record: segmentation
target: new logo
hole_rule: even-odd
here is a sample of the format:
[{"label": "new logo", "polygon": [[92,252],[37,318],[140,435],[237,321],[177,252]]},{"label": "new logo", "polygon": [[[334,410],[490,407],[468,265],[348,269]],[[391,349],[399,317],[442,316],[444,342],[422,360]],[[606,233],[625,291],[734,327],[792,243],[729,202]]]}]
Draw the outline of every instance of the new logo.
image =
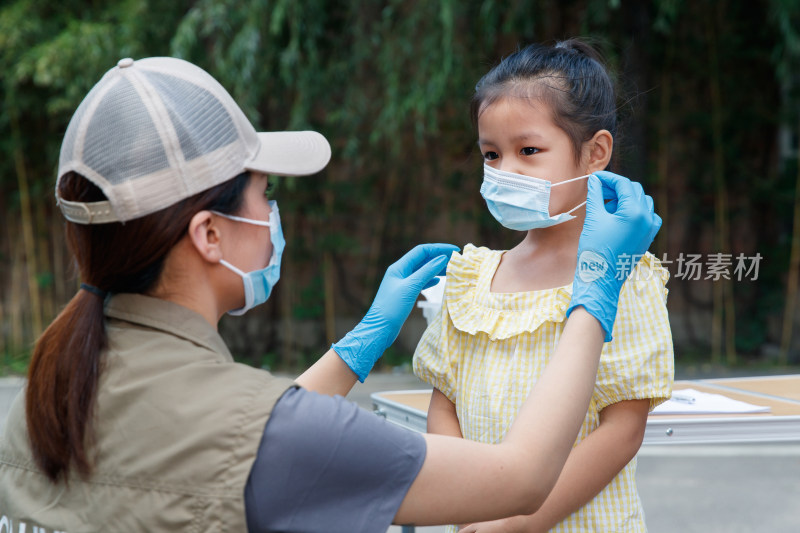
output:
[{"label": "new logo", "polygon": [[578,275],[582,282],[591,282],[605,275],[609,267],[604,258],[600,255],[594,252],[586,250],[580,253],[578,259]]}]

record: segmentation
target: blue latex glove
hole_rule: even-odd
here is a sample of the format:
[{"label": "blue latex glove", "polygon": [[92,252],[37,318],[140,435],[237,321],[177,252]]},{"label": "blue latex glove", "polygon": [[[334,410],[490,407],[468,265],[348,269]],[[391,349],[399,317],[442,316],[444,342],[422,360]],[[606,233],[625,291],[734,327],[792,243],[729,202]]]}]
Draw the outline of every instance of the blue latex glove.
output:
[{"label": "blue latex glove", "polygon": [[[653,199],[645,194],[640,184],[611,172],[600,171],[589,177],[585,220],[578,247],[578,259],[574,281],[572,299],[567,311],[567,317],[576,306],[582,306],[600,322],[604,330],[606,343],[612,339],[612,331],[616,315],[619,294],[622,286],[640,258],[647,250],[661,226],[662,220],[654,211]],[[626,270],[622,272],[617,268],[623,264]],[[604,199],[612,200],[604,205]]]},{"label": "blue latex glove", "polygon": [[448,244],[425,244],[416,246],[388,268],[372,304],[362,321],[342,339],[331,347],[363,382],[376,362],[387,348],[394,342],[401,328],[411,311],[422,289],[436,285],[439,281],[434,276],[443,275],[452,252],[459,248]]}]

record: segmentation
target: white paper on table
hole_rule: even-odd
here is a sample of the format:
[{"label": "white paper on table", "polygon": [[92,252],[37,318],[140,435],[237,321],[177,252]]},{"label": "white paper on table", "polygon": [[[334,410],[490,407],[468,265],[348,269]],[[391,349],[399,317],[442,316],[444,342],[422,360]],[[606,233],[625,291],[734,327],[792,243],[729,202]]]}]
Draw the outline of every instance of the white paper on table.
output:
[{"label": "white paper on table", "polygon": [[656,415],[671,414],[745,414],[770,412],[770,407],[751,404],[733,399],[722,395],[703,392],[692,389],[681,389],[673,392],[672,398],[657,406],[651,413]]}]

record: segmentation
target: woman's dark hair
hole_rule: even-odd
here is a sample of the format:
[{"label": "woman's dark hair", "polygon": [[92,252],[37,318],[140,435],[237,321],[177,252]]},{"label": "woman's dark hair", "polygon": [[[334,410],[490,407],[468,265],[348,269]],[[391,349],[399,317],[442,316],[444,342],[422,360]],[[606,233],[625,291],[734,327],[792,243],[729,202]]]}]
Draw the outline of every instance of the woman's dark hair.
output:
[{"label": "woman's dark hair", "polygon": [[475,125],[484,109],[499,99],[510,96],[543,100],[552,108],[554,122],[570,137],[576,159],[580,158],[582,144],[602,129],[608,130],[614,138],[617,132],[616,102],[613,84],[598,52],[588,44],[577,39],[570,39],[551,46],[532,44],[506,57],[479,80],[471,102],[471,116]]},{"label": "woman's dark hair", "polygon": [[[35,461],[52,481],[62,478],[67,482],[71,466],[84,478],[91,473],[92,461],[88,454],[93,443],[92,422],[95,399],[107,341],[104,320],[104,298],[92,292],[80,289],[37,341],[29,368],[26,395],[26,414],[29,436]],[[84,225],[66,222],[67,243],[76,260],[81,281],[108,293],[148,293],[159,279],[167,254],[186,235],[191,218],[199,211],[208,209],[228,213],[236,213],[242,205],[244,191],[250,179],[249,173],[244,173],[228,181],[155,213],[123,223]],[[100,189],[80,175],[73,173],[61,178],[58,195],[67,200],[90,202],[106,199]]]}]

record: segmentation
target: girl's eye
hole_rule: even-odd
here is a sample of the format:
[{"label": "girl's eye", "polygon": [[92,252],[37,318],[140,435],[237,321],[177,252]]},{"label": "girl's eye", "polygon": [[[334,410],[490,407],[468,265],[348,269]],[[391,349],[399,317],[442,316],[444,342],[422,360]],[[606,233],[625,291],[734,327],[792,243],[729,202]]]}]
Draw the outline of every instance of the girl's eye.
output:
[{"label": "girl's eye", "polygon": [[274,182],[270,183],[269,182],[265,190],[264,195],[269,197],[273,194],[275,190],[275,186]]},{"label": "girl's eye", "polygon": [[523,155],[528,156],[533,155],[541,151],[537,148],[531,147],[525,147],[519,152]]},{"label": "girl's eye", "polygon": [[492,151],[488,151],[483,154],[484,159],[488,161],[498,159],[499,155],[496,152]]}]

